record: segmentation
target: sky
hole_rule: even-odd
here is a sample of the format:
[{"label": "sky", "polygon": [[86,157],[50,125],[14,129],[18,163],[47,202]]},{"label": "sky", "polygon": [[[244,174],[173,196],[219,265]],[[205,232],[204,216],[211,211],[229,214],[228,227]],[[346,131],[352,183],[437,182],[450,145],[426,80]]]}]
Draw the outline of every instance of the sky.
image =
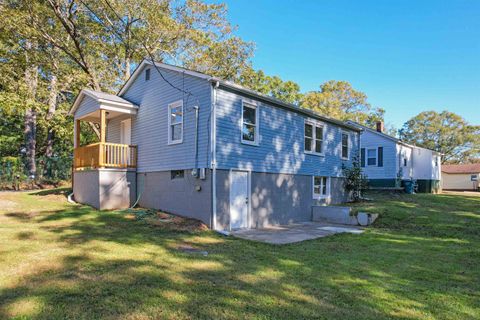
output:
[{"label": "sky", "polygon": [[386,109],[385,122],[399,128],[410,118],[425,110],[448,110],[459,114],[471,123],[480,125],[480,0],[416,1],[381,1],[267,0],[225,0],[228,7],[228,18],[232,24],[238,26],[236,33],[245,40],[254,42],[256,47],[253,62],[255,68],[264,70],[268,75],[279,75],[282,79],[295,81],[300,85],[303,92],[318,89],[320,84],[328,80],[347,80],[357,89],[366,93],[372,105]]}]

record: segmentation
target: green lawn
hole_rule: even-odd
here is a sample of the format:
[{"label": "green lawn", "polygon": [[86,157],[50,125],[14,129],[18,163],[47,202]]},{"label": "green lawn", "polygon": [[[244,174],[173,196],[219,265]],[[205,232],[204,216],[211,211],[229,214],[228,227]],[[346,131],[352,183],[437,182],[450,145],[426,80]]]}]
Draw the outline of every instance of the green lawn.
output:
[{"label": "green lawn", "polygon": [[[120,212],[97,212],[88,207],[68,204],[63,194],[0,193],[0,318],[37,319],[99,319],[164,319],[236,319],[240,318],[273,319],[323,318],[336,319],[480,319],[480,197],[452,195],[371,195],[376,201],[361,206],[366,210],[382,214],[375,225],[362,235],[343,234],[291,245],[277,246],[224,237],[209,231],[181,232],[135,220]],[[209,252],[207,256],[178,250],[187,244]]]}]

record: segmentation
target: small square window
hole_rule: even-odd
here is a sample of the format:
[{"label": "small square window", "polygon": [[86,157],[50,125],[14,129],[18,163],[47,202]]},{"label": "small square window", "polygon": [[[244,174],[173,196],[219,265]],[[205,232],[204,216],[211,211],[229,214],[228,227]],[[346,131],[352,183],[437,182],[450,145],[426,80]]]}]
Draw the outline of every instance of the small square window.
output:
[{"label": "small square window", "polygon": [[150,80],[150,75],[151,69],[146,69],[145,72],[145,79],[146,81]]},{"label": "small square window", "polygon": [[183,179],[184,177],[184,170],[172,170],[171,173],[171,178],[172,180],[177,179]]}]

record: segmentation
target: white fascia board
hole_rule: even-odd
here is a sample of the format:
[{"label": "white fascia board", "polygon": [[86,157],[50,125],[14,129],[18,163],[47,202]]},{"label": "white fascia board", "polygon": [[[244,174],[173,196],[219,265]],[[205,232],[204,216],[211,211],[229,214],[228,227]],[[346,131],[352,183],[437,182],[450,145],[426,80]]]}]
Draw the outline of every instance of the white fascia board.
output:
[{"label": "white fascia board", "polygon": [[106,105],[119,106],[125,108],[139,109],[138,108],[138,106],[128,102],[122,103],[124,102],[113,101],[105,99],[101,99],[96,96],[88,91],[84,90],[81,90],[81,91],[75,100],[73,105],[68,114],[73,116],[75,112],[78,108],[85,95],[90,97],[100,104],[101,105]]},{"label": "white fascia board", "polygon": [[128,108],[122,107],[113,106],[106,104],[100,104],[99,109],[107,110],[109,111],[122,113],[127,114],[137,114],[137,109],[139,108],[127,107]]}]

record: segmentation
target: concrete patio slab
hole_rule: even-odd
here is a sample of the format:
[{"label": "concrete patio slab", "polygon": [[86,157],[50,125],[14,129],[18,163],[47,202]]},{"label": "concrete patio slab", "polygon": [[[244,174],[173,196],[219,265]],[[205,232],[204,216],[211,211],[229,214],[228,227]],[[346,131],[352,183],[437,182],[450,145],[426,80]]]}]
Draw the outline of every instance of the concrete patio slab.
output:
[{"label": "concrete patio slab", "polygon": [[232,231],[231,234],[236,237],[249,240],[263,242],[273,244],[286,244],[304,241],[323,237],[339,233],[351,233],[358,234],[364,231],[362,228],[357,226],[332,224],[319,222],[305,222],[295,224],[279,226],[273,226],[268,228],[258,229],[248,229]]}]

